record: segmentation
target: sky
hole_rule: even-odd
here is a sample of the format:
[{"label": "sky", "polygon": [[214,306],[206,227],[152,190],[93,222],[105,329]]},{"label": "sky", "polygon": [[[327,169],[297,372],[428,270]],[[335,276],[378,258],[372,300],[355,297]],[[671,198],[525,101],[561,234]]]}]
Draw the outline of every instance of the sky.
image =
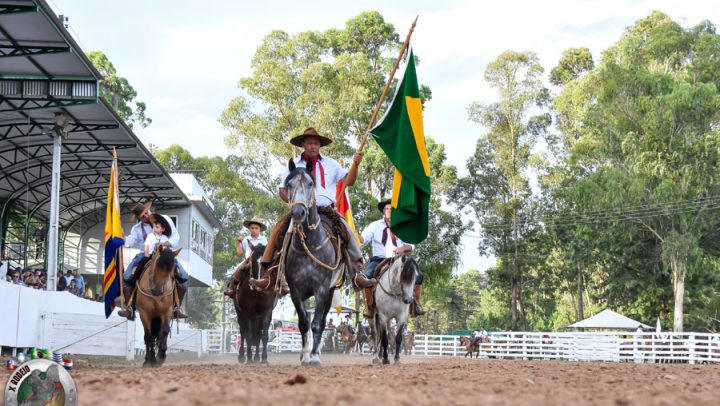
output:
[{"label": "sky", "polygon": [[[420,16],[411,44],[421,62],[417,70],[418,80],[432,89],[433,97],[424,110],[424,132],[446,146],[447,163],[457,167],[461,175],[466,174],[465,165],[484,129],[468,121],[467,108],[473,102],[492,103],[497,96],[482,79],[486,65],[507,49],[536,52],[545,70],[545,78],[558,61],[563,50],[572,47],[589,47],[597,63],[602,51],[617,41],[627,27],[658,9],[688,27],[705,20],[720,24],[720,7],[713,1],[624,0],[522,1],[485,2],[476,0],[348,1],[256,1],[206,0],[202,2],[183,0],[47,0],[55,11],[68,17],[69,29],[84,51],[101,50],[106,54],[121,76],[126,77],[138,93],[138,99],[147,103],[147,115],[154,121],[147,129],[135,129],[141,140],[165,148],[177,142],[194,156],[231,154],[224,144],[225,132],[217,120],[231,99],[240,94],[237,85],[240,78],[251,75],[251,60],[263,37],[277,28],[289,33],[343,27],[346,21],[363,11],[376,10],[395,27],[401,38],[405,37],[415,16]],[[476,230],[464,236],[461,272],[468,269],[484,270],[494,265],[494,259],[478,256]]]}]

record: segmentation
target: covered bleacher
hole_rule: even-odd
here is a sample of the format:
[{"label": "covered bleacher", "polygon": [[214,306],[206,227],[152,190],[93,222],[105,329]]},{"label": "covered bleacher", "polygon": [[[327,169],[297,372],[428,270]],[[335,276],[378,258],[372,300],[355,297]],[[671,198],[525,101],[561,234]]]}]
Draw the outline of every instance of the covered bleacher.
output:
[{"label": "covered bleacher", "polygon": [[[80,236],[104,222],[108,186],[113,149],[117,151],[120,173],[120,195],[122,211],[127,216],[133,203],[150,199],[158,210],[168,210],[191,206],[191,202],[109,104],[99,96],[99,83],[102,77],[44,0],[0,0],[0,248],[0,260],[25,269],[35,267],[48,269],[48,282],[62,266],[84,270],[81,261],[68,261],[68,234]],[[59,158],[56,207],[57,229],[53,230],[53,163]],[[88,273],[97,274],[97,269],[88,269]],[[50,242],[57,240],[57,250]]]}]

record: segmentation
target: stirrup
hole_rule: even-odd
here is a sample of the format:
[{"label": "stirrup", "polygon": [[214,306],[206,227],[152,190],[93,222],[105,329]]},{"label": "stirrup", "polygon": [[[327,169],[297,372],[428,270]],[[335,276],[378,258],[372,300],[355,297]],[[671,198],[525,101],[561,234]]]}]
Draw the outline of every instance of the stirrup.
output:
[{"label": "stirrup", "polygon": [[188,316],[182,312],[181,308],[180,307],[176,307],[173,312],[173,317],[177,319],[186,318],[188,318]]},{"label": "stirrup", "polygon": [[133,321],[135,318],[135,314],[134,310],[130,307],[129,306],[125,308],[118,311],[118,316],[127,318],[129,321]]}]

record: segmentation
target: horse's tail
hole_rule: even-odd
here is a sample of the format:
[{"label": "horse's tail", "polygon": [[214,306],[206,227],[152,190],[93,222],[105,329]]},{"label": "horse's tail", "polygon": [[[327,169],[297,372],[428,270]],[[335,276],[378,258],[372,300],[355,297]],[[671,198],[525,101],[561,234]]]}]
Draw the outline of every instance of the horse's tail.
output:
[{"label": "horse's tail", "polygon": [[414,259],[410,258],[406,258],[403,264],[403,267],[401,273],[401,280],[403,284],[408,284],[412,281],[415,276],[418,265]]}]

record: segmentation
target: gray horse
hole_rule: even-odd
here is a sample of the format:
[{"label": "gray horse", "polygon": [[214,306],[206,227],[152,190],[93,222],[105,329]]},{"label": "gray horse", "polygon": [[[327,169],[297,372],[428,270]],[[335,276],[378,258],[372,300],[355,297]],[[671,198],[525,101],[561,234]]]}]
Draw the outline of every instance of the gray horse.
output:
[{"label": "gray horse", "polygon": [[[373,358],[373,363],[389,364],[388,353],[388,332],[390,328],[390,321],[395,318],[398,332],[404,331],[409,312],[409,307],[413,300],[413,294],[417,272],[419,267],[416,261],[411,258],[402,256],[395,258],[390,266],[380,277],[374,293],[376,309],[374,321],[376,337],[377,358]],[[399,363],[403,334],[395,334],[395,351],[394,362]]]},{"label": "gray horse", "polygon": [[[313,178],[310,171],[304,168],[297,168],[291,159],[289,165],[289,173],[284,182],[288,192],[292,221],[290,238],[284,260],[285,273],[292,300],[298,315],[298,323],[302,338],[301,364],[306,365],[320,365],[319,347],[335,287],[343,274],[344,268],[340,262],[342,255],[337,244],[330,239],[325,229],[321,224],[321,219],[315,204],[315,191]],[[312,296],[315,298],[315,313],[311,324],[306,311],[305,301]],[[313,334],[307,334],[311,328]]]}]

